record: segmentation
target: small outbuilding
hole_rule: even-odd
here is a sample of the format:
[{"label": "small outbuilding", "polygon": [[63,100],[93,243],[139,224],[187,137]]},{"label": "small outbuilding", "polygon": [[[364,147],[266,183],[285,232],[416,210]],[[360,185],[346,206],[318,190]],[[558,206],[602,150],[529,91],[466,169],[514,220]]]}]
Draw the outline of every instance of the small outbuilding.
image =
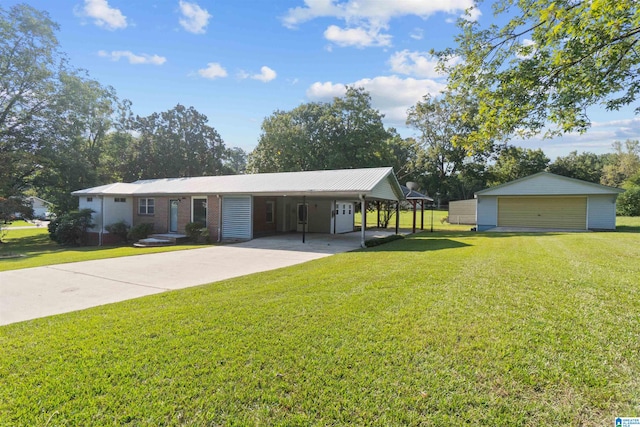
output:
[{"label": "small outbuilding", "polygon": [[614,230],[616,223],[616,197],[625,190],[620,189],[553,174],[548,172],[541,172],[536,174],[477,192],[474,196],[477,200],[477,231],[484,231],[499,227],[531,228],[536,229],[596,230]]}]

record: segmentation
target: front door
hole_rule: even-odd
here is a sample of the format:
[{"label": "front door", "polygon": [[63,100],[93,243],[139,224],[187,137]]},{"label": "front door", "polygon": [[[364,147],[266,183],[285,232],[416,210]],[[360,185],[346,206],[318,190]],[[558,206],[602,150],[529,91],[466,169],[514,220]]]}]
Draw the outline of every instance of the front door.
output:
[{"label": "front door", "polygon": [[170,200],[170,213],[169,228],[169,232],[173,232],[174,233],[178,231],[178,212],[179,200]]}]

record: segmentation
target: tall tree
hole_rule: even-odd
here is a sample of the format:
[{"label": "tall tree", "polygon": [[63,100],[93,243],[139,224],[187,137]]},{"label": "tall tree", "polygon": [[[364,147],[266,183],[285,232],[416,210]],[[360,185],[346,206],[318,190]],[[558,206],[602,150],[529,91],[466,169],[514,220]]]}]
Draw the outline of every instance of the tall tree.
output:
[{"label": "tall tree", "polygon": [[55,34],[58,27],[45,12],[41,12],[27,5],[21,4],[6,10],[0,6],[0,196],[8,196],[20,194],[29,184],[29,180],[37,166],[36,154],[43,139],[43,133],[47,131],[47,117],[51,107],[54,103],[58,85],[58,76],[63,64],[63,56],[60,52]]},{"label": "tall tree", "polygon": [[493,24],[486,28],[481,27],[479,20],[460,19],[461,34],[456,38],[457,47],[440,52],[441,65],[449,72],[448,88],[455,96],[475,98],[479,103],[479,110],[475,118],[478,128],[466,140],[466,144],[481,147],[489,141],[504,139],[515,133],[530,135],[545,131],[550,122],[556,125],[546,133],[550,135],[574,130],[585,131],[590,123],[586,108],[599,103],[612,110],[635,103],[640,89],[640,56],[638,50],[640,31],[640,9],[636,0],[561,0],[550,2],[535,0],[501,0],[494,6],[495,22],[507,22],[502,26]]},{"label": "tall tree", "polygon": [[550,160],[545,155],[541,149],[532,150],[514,146],[507,146],[500,151],[494,164],[488,168],[489,177],[488,182],[489,185],[497,185],[528,176],[546,170]]},{"label": "tall tree", "polygon": [[362,88],[347,87],[346,96],[334,98],[333,103],[313,103],[303,104],[290,111],[277,111],[263,121],[262,132],[257,146],[250,155],[248,169],[252,172],[269,172],[370,167],[388,165],[392,161],[390,157],[389,142],[393,135],[385,129],[382,121],[383,115],[371,106],[371,96]]},{"label": "tall tree", "polygon": [[577,151],[572,151],[569,155],[557,158],[554,162],[550,164],[548,168],[549,172],[568,177],[595,183],[600,183],[607,156],[586,152],[578,154]]},{"label": "tall tree", "polygon": [[613,144],[614,153],[610,157],[608,162],[603,168],[603,172],[601,180],[601,184],[617,187],[621,187],[629,180],[634,178],[640,171],[640,142],[636,140],[627,140],[624,144],[617,140]]},{"label": "tall tree", "polygon": [[[424,150],[421,156],[421,161],[424,172],[423,180],[427,189],[431,194],[440,193],[443,200],[459,199],[468,197],[469,193],[478,189],[479,184],[472,180],[459,177],[463,172],[477,172],[491,152],[490,146],[485,152],[477,152],[473,153],[464,146],[456,143],[456,139],[469,134],[474,128],[474,124],[466,118],[473,116],[476,109],[475,103],[445,95],[437,98],[427,95],[422,100],[408,110],[407,124],[420,132],[419,141],[422,145]],[[467,184],[472,186],[467,189]]]},{"label": "tall tree", "polygon": [[215,129],[208,125],[208,118],[193,107],[188,108],[178,104],[173,109],[160,113],[154,113],[146,117],[136,116],[133,122],[133,127],[140,135],[136,140],[131,161],[135,167],[130,170],[136,174],[128,179],[170,177],[182,177],[208,175],[221,175],[224,170],[223,165],[226,155],[225,145],[221,137]]}]

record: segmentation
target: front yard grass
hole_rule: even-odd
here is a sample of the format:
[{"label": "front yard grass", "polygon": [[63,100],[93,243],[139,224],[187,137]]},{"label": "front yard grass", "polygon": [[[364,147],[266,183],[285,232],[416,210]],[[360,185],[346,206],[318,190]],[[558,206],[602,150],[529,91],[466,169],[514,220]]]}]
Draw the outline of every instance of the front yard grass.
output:
[{"label": "front yard grass", "polygon": [[[130,245],[122,246],[113,246],[99,247],[95,246],[81,247],[64,247],[50,240],[48,231],[46,227],[38,228],[16,229],[8,228],[0,248],[0,271],[5,271],[32,267],[109,258],[179,250],[201,248],[203,245],[180,245],[152,248],[136,248]],[[17,255],[18,257],[7,257]]]},{"label": "front yard grass", "polygon": [[456,231],[419,234],[374,248],[334,256],[288,268],[31,321],[0,327],[0,425],[370,425],[595,426],[612,425],[616,416],[640,416],[640,220],[630,218],[622,232],[590,233],[473,233]]}]

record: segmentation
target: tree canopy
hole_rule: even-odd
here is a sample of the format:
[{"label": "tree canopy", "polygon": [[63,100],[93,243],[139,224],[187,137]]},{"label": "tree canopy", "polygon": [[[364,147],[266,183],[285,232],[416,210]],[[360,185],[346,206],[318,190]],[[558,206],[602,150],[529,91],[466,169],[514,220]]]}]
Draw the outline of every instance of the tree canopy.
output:
[{"label": "tree canopy", "polygon": [[257,147],[250,155],[248,169],[252,172],[273,172],[387,166],[392,162],[392,150],[389,144],[394,135],[385,128],[382,122],[383,115],[371,106],[371,96],[362,88],[347,87],[345,97],[337,97],[330,103],[318,102],[303,104],[290,111],[277,111],[263,121],[262,130]]},{"label": "tree canopy", "polygon": [[481,27],[480,22],[469,19],[460,19],[461,34],[456,38],[457,47],[438,52],[442,67],[448,71],[448,92],[457,97],[477,99],[479,103],[477,114],[471,117],[479,127],[461,142],[481,149],[488,143],[509,138],[513,134],[528,136],[542,132],[548,136],[567,131],[585,131],[590,125],[587,107],[599,103],[611,110],[635,104],[640,90],[640,55],[637,48],[640,35],[640,8],[636,0],[560,0],[552,2],[537,0],[501,0],[494,4],[495,21],[508,21],[502,26],[493,24],[486,28]]}]

